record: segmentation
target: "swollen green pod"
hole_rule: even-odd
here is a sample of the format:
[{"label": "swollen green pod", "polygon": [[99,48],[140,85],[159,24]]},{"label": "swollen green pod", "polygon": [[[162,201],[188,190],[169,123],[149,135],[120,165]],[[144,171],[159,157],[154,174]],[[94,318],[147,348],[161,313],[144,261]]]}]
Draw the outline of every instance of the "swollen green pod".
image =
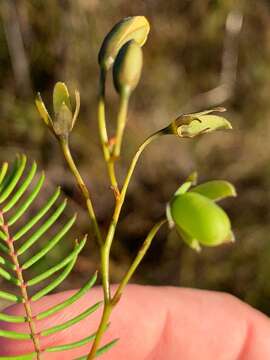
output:
[{"label": "swollen green pod", "polygon": [[222,208],[206,197],[197,193],[188,192],[174,197],[170,204],[170,212],[172,219],[180,233],[186,240],[190,238],[189,243],[191,244],[192,240],[196,241],[200,244],[207,246],[217,246],[232,239],[231,226],[229,218]]},{"label": "swollen green pod", "polygon": [[134,16],[132,17],[128,17],[123,19],[114,26],[105,38],[103,42],[98,56],[98,60],[101,67],[106,71],[112,66],[119,51],[124,44],[130,40],[134,40],[139,46],[143,46],[146,41],[148,34],[150,30],[150,26],[148,20],[143,16]]},{"label": "swollen green pod", "polygon": [[143,64],[143,60],[142,49],[133,39],[124,45],[119,52],[116,58],[113,68],[113,74],[114,84],[116,89],[118,93],[129,94],[136,88],[140,79]]}]

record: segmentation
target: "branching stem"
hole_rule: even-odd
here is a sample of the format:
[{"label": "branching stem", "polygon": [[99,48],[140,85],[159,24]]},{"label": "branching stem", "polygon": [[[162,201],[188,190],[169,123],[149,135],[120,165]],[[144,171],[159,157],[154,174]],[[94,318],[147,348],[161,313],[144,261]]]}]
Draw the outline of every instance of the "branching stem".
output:
[{"label": "branching stem", "polygon": [[120,283],[112,299],[112,303],[114,307],[117,304],[120,299],[123,292],[123,291],[136,270],[144,257],[149,248],[151,244],[153,239],[159,230],[167,221],[166,219],[163,219],[153,226],[153,227],[146,238],[138,252],[133,262]]},{"label": "branching stem", "polygon": [[124,288],[131,277],[147,251],[155,234],[163,224],[164,220],[160,222],[151,230],[142,247],[136,257],[130,268],[119,285],[120,288],[112,299],[110,291],[109,264],[110,252],[121,210],[124,203],[128,187],[138,161],[144,149],[155,139],[162,135],[162,132],[158,131],[146,139],[138,149],[132,160],[129,168],[121,191],[116,200],[115,208],[105,242],[102,247],[101,256],[101,269],[104,298],[104,302],[103,313],[92,348],[88,356],[88,360],[93,360],[108,322],[111,313],[113,308],[117,303]]}]

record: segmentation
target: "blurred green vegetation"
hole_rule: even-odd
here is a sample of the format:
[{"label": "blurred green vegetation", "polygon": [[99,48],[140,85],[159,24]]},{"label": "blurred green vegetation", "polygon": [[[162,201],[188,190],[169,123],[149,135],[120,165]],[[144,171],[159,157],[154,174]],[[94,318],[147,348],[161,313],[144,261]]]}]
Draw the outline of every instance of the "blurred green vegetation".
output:
[{"label": "blurred green vegetation", "polygon": [[[51,0],[15,1],[3,0],[0,4],[1,21],[0,26],[0,160],[12,160],[17,152],[24,152],[32,159],[36,159],[47,174],[47,193],[59,183],[70,200],[70,208],[79,213],[78,226],[79,233],[88,232],[88,219],[84,211],[83,202],[66,169],[57,145],[39,119],[34,106],[34,94],[40,90],[49,105],[54,83],[59,80],[65,81],[71,89],[79,88],[82,98],[82,109],[71,139],[72,149],[93,194],[99,220],[103,230],[107,227],[113,208],[113,196],[109,188],[98,139],[96,116],[96,102],[98,78],[97,54],[102,40],[113,24],[123,17],[131,15],[146,15],[151,23],[151,33],[144,49],[144,66],[142,79],[136,92],[132,97],[122,163],[118,165],[119,177],[123,178],[131,157],[138,145],[147,135],[165,125],[183,110],[196,110],[222,104],[228,108],[227,116],[233,123],[234,131],[206,135],[194,140],[162,139],[148,148],[140,162],[128,194],[112,253],[112,281],[117,282],[123,274],[149,229],[163,215],[166,202],[189,173],[196,169],[202,180],[223,178],[235,183],[239,197],[222,203],[232,219],[237,240],[235,244],[215,249],[205,249],[198,256],[173,234],[164,229],[160,232],[141,267],[133,280],[143,284],[187,286],[230,292],[270,315],[270,312],[270,112],[270,5],[268,0],[250,1],[216,0],[154,0],[135,1],[113,0]],[[77,287],[98,267],[98,252],[90,235],[87,247],[80,258],[72,276],[65,284],[66,288]],[[118,99],[111,84],[108,89],[109,129],[114,129]],[[47,266],[64,251],[63,246],[38,266]],[[65,247],[70,247],[72,238],[67,238]]]}]

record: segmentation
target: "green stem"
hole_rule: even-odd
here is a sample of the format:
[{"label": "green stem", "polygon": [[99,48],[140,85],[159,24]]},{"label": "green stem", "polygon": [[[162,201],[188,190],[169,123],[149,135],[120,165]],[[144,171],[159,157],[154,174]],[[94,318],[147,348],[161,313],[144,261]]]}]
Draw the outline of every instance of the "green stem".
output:
[{"label": "green stem", "polygon": [[[112,308],[115,303],[115,296],[114,298],[114,303],[111,298],[110,289],[109,269],[109,265],[110,251],[113,240],[115,233],[116,228],[129,184],[133,174],[135,168],[140,156],[145,148],[149,144],[163,134],[162,131],[158,131],[145,140],[143,144],[139,148],[133,158],[126,177],[124,183],[123,187],[119,195],[116,199],[116,203],[114,212],[109,228],[105,242],[102,247],[101,252],[101,267],[102,281],[104,296],[104,304],[103,313],[95,339],[89,355],[88,356],[88,360],[94,359],[97,350],[105,328],[109,319]],[[131,276],[135,270],[136,263],[135,263],[127,276]],[[139,256],[139,257],[136,261],[141,261],[140,256],[144,257],[143,251]],[[123,289],[125,285],[125,282],[127,278],[125,276],[124,280]],[[148,238],[147,243],[148,244],[150,238]],[[150,244],[145,251],[146,252]]]},{"label": "green stem", "polygon": [[86,185],[79,172],[71,154],[69,147],[68,140],[66,139],[61,138],[60,143],[64,156],[69,167],[76,180],[77,183],[85,200],[88,212],[94,232],[95,235],[99,245],[102,246],[103,242],[101,234],[99,228],[94,210],[90,196],[89,192]]},{"label": "green stem", "polygon": [[107,327],[111,313],[113,308],[110,302],[109,303],[105,303],[104,305],[102,317],[100,322],[99,327],[96,334],[95,339],[91,348],[91,350],[87,358],[87,360],[93,360],[99,347],[102,337]]},{"label": "green stem", "polygon": [[103,256],[105,257],[104,264],[105,267],[101,270],[104,274],[106,282],[109,282],[109,259],[110,251],[113,239],[115,234],[116,228],[119,218],[123,204],[125,200],[126,193],[135,168],[140,156],[147,145],[151,143],[155,139],[162,135],[162,133],[158,132],[155,133],[145,140],[143,144],[139,148],[133,158],[123,185],[122,189],[118,198],[117,197],[115,208],[109,228],[105,242],[104,247]]},{"label": "green stem", "polygon": [[120,156],[122,142],[124,130],[126,125],[127,115],[129,100],[129,93],[123,92],[121,92],[120,97],[120,102],[118,115],[117,120],[117,129],[116,133],[115,144],[113,152],[113,158],[116,159]]},{"label": "green stem", "polygon": [[132,264],[126,273],[119,285],[112,299],[112,303],[113,305],[117,304],[120,299],[123,292],[123,291],[136,270],[144,257],[149,248],[151,244],[153,239],[159,230],[167,221],[168,220],[164,219],[159,222],[153,226],[153,227],[146,238],[136,256]]},{"label": "green stem", "polygon": [[112,161],[108,143],[108,137],[106,125],[105,102],[105,92],[106,74],[106,70],[101,70],[100,75],[99,87],[98,108],[98,120],[99,128],[100,140],[102,147],[104,157],[107,167],[107,169],[112,187],[118,191],[118,185],[116,177],[115,172],[114,162]]}]

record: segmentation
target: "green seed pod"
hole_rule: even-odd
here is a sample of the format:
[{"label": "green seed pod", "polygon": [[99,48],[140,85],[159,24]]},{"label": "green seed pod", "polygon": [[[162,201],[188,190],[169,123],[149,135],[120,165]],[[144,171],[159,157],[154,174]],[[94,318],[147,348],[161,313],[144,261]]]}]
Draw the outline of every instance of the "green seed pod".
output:
[{"label": "green seed pod", "polygon": [[124,45],[119,52],[116,58],[113,68],[113,78],[115,87],[118,93],[129,94],[136,88],[140,79],[143,64],[143,60],[142,49],[133,39]]},{"label": "green seed pod", "polygon": [[189,192],[174,197],[170,204],[170,215],[180,233],[186,242],[188,242],[191,247],[198,249],[200,244],[207,246],[217,246],[225,242],[232,240],[231,224],[227,215],[222,208],[206,197],[196,193]]},{"label": "green seed pod", "polygon": [[101,67],[106,71],[112,66],[119,51],[124,44],[129,41],[132,40],[136,41],[139,46],[143,46],[147,39],[148,34],[150,30],[150,26],[148,20],[143,16],[136,16],[132,17],[125,18],[116,24],[109,33],[108,33],[103,42],[98,56],[98,60]]}]

